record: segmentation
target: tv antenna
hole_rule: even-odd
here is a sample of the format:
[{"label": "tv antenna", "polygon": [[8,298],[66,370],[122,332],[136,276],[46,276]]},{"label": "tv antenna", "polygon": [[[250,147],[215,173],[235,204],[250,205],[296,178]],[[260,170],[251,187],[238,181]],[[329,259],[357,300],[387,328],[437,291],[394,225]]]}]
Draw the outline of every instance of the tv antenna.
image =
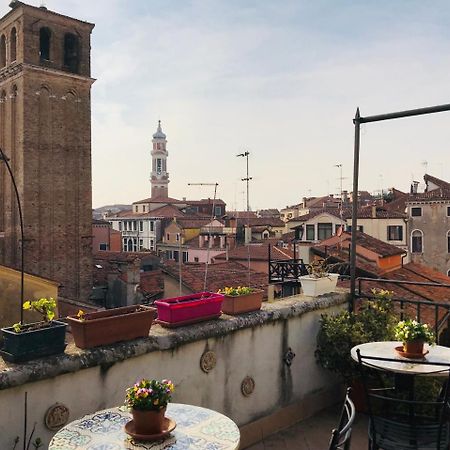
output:
[{"label": "tv antenna", "polygon": [[[210,252],[211,238],[212,234],[211,229],[211,225],[208,228],[208,240],[207,253],[205,265],[204,283],[203,287],[203,291],[206,292],[207,284],[208,269]],[[188,186],[214,186],[214,194],[211,212],[211,216],[210,225],[214,219],[215,215],[215,206],[217,191],[218,183],[188,183]],[[180,287],[181,285],[181,269],[180,271]]]}]

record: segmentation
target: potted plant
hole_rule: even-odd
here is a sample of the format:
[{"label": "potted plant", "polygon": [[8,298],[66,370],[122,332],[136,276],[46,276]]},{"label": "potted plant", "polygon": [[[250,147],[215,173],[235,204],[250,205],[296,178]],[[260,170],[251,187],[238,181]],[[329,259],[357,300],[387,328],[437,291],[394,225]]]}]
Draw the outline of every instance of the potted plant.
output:
[{"label": "potted plant", "polygon": [[35,323],[23,324],[19,322],[10,327],[1,329],[3,338],[3,347],[0,353],[4,360],[12,362],[24,362],[29,360],[52,355],[64,352],[66,345],[65,338],[66,324],[60,321],[54,320],[56,308],[56,301],[52,298],[42,298],[35,301],[26,301],[23,305],[24,311],[34,311],[38,313],[42,316],[42,320]]},{"label": "potted plant", "polygon": [[317,260],[307,266],[308,274],[300,277],[303,293],[304,295],[314,297],[332,292],[335,290],[339,274],[329,273],[330,266],[329,268],[326,259]]},{"label": "potted plant", "polygon": [[134,305],[106,310],[84,313],[81,309],[76,316],[69,316],[67,317],[76,346],[83,349],[104,345],[108,345],[116,342],[134,339],[142,337],[147,337],[153,321],[156,315],[156,308],[140,305]]},{"label": "potted plant", "polygon": [[183,296],[154,301],[158,311],[158,323],[167,327],[175,327],[220,317],[221,313],[221,308],[224,297],[222,294],[207,292],[202,292]]},{"label": "potted plant", "polygon": [[396,339],[402,342],[403,346],[403,352],[411,356],[415,356],[423,357],[424,343],[434,344],[435,338],[433,333],[427,324],[423,324],[417,321],[418,320],[406,319],[398,322],[394,330]]},{"label": "potted plant", "polygon": [[234,315],[259,310],[261,307],[264,290],[249,287],[239,286],[237,287],[225,287],[217,292],[224,295],[224,300],[222,306],[222,312],[229,315]]},{"label": "potted plant", "polygon": [[162,433],[165,429],[165,413],[167,405],[171,401],[171,396],[174,390],[174,384],[169,380],[164,380],[160,381],[154,380],[143,379],[126,390],[126,405],[130,408],[133,419],[133,434],[142,435],[156,435]]}]

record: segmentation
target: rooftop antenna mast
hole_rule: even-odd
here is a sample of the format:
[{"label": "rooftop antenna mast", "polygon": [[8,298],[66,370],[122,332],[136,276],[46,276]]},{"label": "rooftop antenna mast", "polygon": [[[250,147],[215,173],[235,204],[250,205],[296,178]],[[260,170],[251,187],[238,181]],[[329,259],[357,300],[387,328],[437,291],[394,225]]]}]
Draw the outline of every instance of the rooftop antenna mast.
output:
[{"label": "rooftop antenna mast", "polygon": [[[188,183],[188,186],[214,186],[214,194],[211,212],[211,217],[210,224],[214,220],[215,214],[215,205],[217,192],[217,188],[219,184],[217,183]],[[207,283],[208,269],[211,244],[211,238],[212,234],[211,229],[211,225],[208,228],[208,240],[207,255],[205,265],[204,283],[203,290],[205,293],[207,288]],[[181,277],[181,271],[180,274]]]},{"label": "rooftop antenna mast", "polygon": [[[244,239],[247,246],[248,272],[248,287],[250,287],[250,243],[251,237],[250,228],[250,218],[249,214],[250,210],[249,195],[249,181],[252,180],[252,177],[249,177],[249,158],[250,152],[246,151],[235,156],[237,157],[246,157],[246,177],[241,179],[242,181],[246,181],[247,205],[247,233],[244,233]],[[247,236],[250,236],[250,238],[247,239]]]}]

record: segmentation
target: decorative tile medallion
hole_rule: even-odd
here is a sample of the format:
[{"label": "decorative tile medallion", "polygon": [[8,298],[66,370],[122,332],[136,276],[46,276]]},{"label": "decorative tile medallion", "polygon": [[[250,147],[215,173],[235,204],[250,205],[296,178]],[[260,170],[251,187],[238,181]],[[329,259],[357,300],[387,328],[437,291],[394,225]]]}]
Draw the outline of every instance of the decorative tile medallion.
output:
[{"label": "decorative tile medallion", "polygon": [[248,376],[243,379],[243,380],[241,384],[241,390],[242,394],[246,397],[250,396],[253,392],[255,388],[255,382],[253,378]]},{"label": "decorative tile medallion", "polygon": [[56,403],[50,407],[45,414],[44,421],[47,428],[52,431],[56,431],[58,430],[67,424],[69,417],[69,410],[64,404]]},{"label": "decorative tile medallion", "polygon": [[200,366],[202,370],[206,373],[208,373],[215,368],[217,362],[217,358],[215,352],[211,351],[207,351],[202,354],[200,361]]}]

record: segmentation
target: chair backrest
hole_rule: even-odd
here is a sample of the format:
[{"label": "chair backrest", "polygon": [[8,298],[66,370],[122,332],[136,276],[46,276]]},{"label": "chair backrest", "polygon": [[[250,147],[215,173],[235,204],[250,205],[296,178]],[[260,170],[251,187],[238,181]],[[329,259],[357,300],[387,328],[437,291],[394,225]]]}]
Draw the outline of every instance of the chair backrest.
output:
[{"label": "chair backrest", "polygon": [[328,450],[349,450],[350,446],[353,423],[355,418],[355,408],[353,403],[350,397],[351,388],[347,388],[346,396],[343,407],[341,413],[338,428],[333,429],[331,437],[329,446]]},{"label": "chair backrest", "polygon": [[[427,442],[427,448],[444,448],[444,443],[448,441],[448,425],[446,421],[446,414],[448,405],[450,380],[450,372],[448,363],[437,363],[421,360],[420,364],[434,366],[432,372],[436,375],[445,375],[441,391],[435,398],[418,399],[414,384],[414,374],[408,375],[402,374],[399,378],[407,381],[404,386],[400,386],[398,374],[387,369],[383,371],[377,363],[381,361],[391,363],[411,365],[411,360],[368,356],[363,356],[358,348],[356,352],[365,392],[370,420],[369,434],[373,440],[376,448],[379,444],[376,439],[387,438],[419,443],[425,441]],[[369,386],[367,368],[371,368],[384,372],[386,380],[393,379],[394,385],[378,387]],[[421,448],[418,443],[417,448]]]}]

